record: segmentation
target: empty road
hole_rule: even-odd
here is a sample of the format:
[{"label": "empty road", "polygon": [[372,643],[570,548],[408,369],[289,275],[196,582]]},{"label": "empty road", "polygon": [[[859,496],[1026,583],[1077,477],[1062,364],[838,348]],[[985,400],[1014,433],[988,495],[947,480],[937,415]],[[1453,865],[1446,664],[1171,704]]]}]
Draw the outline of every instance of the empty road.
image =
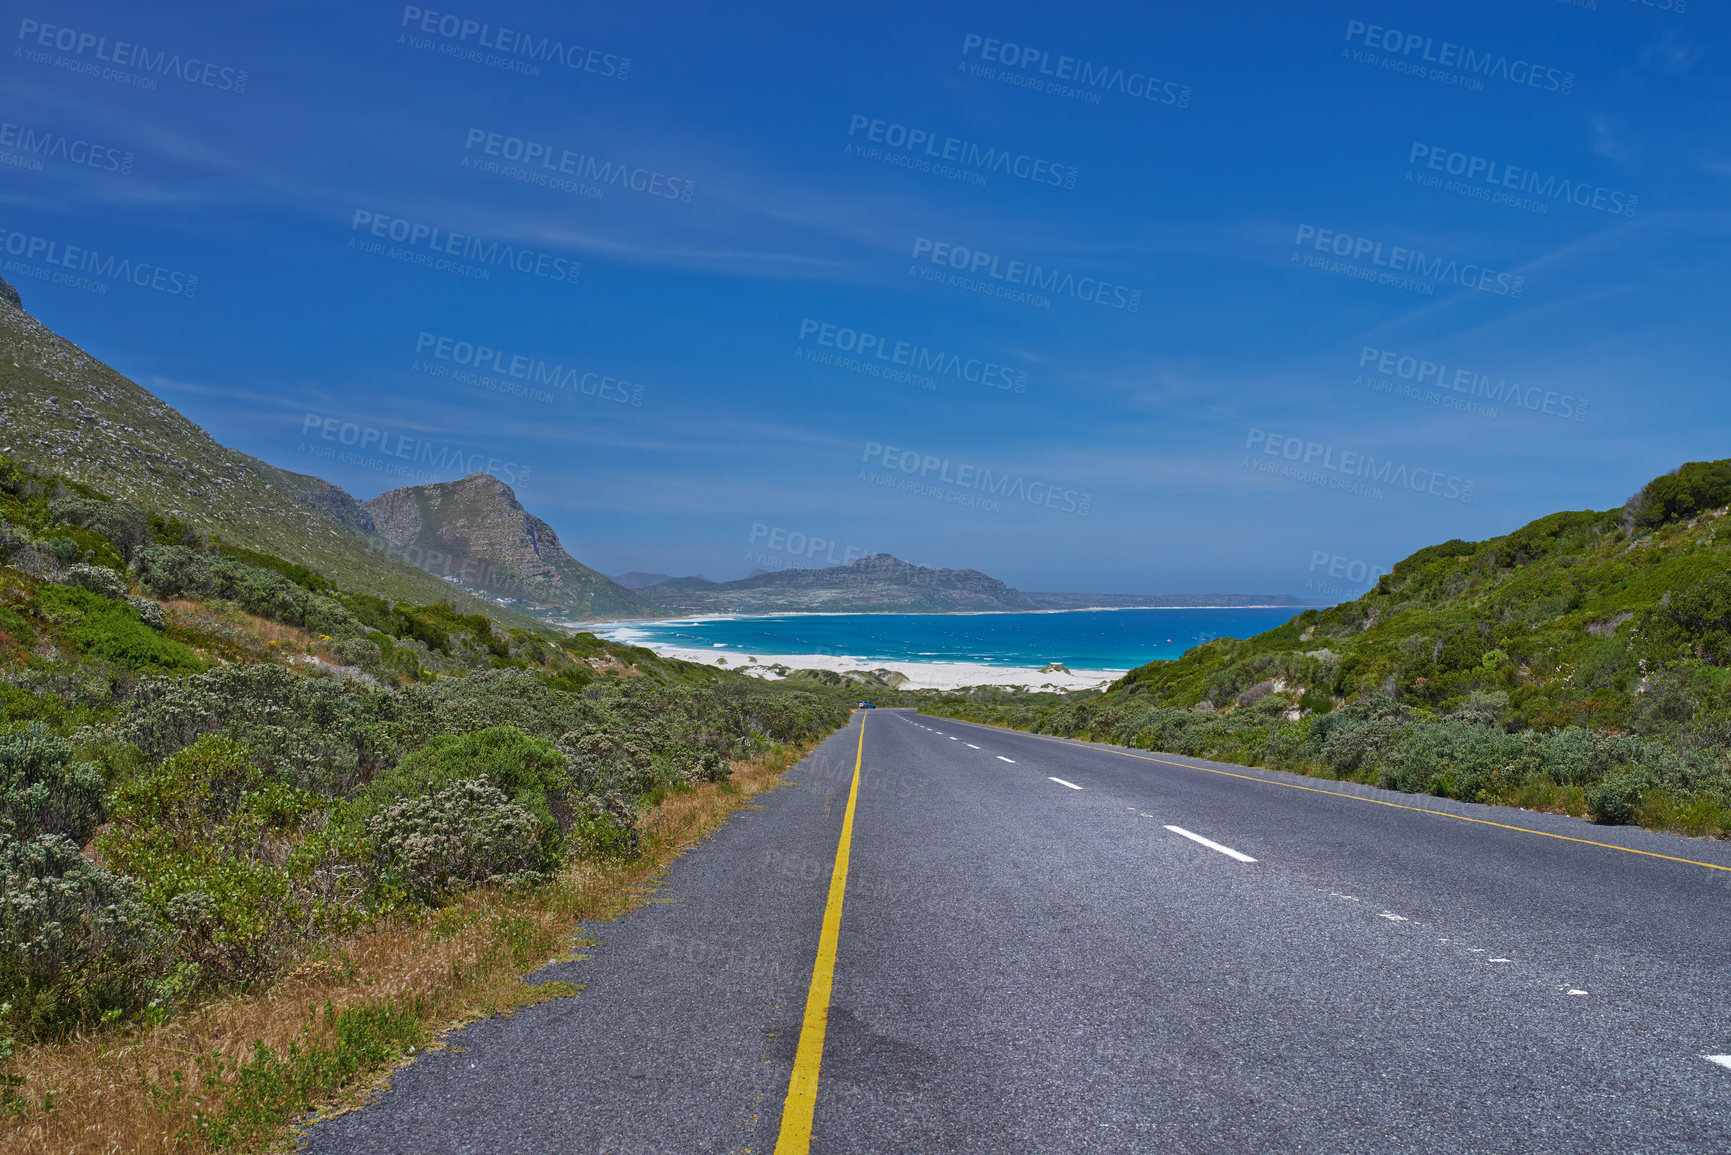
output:
[{"label": "empty road", "polygon": [[657,901],[614,922],[587,925],[588,958],[537,973],[585,985],[583,993],[470,1026],[402,1072],[376,1104],[313,1127],[306,1148],[318,1153],[441,1152],[1043,1152],[1697,1152],[1731,1149],[1731,846],[1016,732],[885,709],[860,712],[772,791],[675,864]]}]

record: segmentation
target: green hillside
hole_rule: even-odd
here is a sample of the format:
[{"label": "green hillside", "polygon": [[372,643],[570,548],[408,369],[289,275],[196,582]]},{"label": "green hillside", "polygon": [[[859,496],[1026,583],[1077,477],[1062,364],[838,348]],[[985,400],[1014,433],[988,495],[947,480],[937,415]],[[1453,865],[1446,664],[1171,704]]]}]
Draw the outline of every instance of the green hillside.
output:
[{"label": "green hillside", "polygon": [[1443,542],[1407,557],[1357,601],[1301,612],[1286,624],[1249,639],[1215,639],[1175,659],[1141,666],[1098,695],[1018,701],[988,693],[951,697],[945,712],[1022,727],[1347,777],[1474,800],[1517,802],[1698,831],[1724,830],[1731,815],[1731,578],[1731,461],[1690,464],[1653,481],[1621,509],[1556,513],[1488,542]]},{"label": "green hillside", "polygon": [[1690,718],[1724,708],[1718,695],[1726,660],[1726,594],[1731,591],[1731,537],[1723,506],[1731,497],[1731,462],[1692,464],[1652,483],[1622,510],[1553,513],[1502,537],[1478,543],[1451,541],[1419,550],[1355,602],[1298,614],[1290,623],[1248,640],[1221,639],[1197,648],[1175,661],[1153,662],[1130,673],[1108,692],[1115,700],[1226,707],[1271,678],[1285,681],[1284,694],[1295,708],[1320,711],[1374,694],[1444,713],[1462,710],[1475,695],[1507,694],[1505,721],[1511,727],[1543,729],[1571,725],[1652,731],[1655,711],[1677,713],[1687,696]]},{"label": "green hillside", "polygon": [[20,464],[40,469],[183,521],[202,532],[318,570],[346,588],[418,602],[453,600],[467,612],[481,612],[515,626],[530,624],[390,555],[383,539],[369,538],[370,524],[356,499],[322,479],[283,470],[224,446],[168,404],[44,326],[23,309],[11,287],[0,280],[0,453]]},{"label": "green hillside", "polygon": [[659,803],[707,784],[725,790],[734,764],[781,756],[846,721],[852,687],[771,683],[583,634],[507,627],[447,602],[417,603],[351,590],[299,563],[201,533],[185,520],[0,458],[0,1115],[15,1115],[8,1058],[16,1041],[52,1039],[105,1023],[151,1023],[225,993],[263,990],[303,960],[388,916],[418,917],[484,885],[501,892],[546,891],[576,870],[629,869]]}]

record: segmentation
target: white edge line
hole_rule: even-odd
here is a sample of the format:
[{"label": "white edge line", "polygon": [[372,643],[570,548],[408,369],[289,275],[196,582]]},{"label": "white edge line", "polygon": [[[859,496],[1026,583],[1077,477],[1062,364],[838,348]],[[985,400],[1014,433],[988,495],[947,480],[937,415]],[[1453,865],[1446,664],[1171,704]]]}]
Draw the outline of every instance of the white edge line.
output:
[{"label": "white edge line", "polygon": [[1048,776],[1049,780],[1075,790],[1082,790],[1083,788],[1069,781],[1053,776]]},{"label": "white edge line", "polygon": [[1207,838],[1174,825],[1164,825],[1165,829],[1198,843],[1243,863],[1255,863],[1256,859]]},{"label": "white edge line", "polygon": [[1008,763],[1015,764],[1013,759],[1010,759],[1004,756],[1000,755],[997,758]]}]

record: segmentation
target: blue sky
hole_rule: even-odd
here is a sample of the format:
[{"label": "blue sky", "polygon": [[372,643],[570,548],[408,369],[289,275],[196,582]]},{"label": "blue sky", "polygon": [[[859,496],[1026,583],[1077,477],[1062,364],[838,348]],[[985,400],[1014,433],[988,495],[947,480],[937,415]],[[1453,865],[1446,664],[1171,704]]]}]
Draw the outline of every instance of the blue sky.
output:
[{"label": "blue sky", "polygon": [[1357,594],[1349,579],[1440,539],[1489,537],[1556,509],[1609,507],[1681,461],[1727,457],[1728,24],[1721,4],[1687,0],[1451,4],[969,5],[450,4],[190,4],[164,15],[121,4],[11,5],[0,162],[6,275],[46,323],[174,404],[228,445],[370,496],[397,484],[491,467],[588,565],[724,577],[881,551],[931,565],[978,568],[1027,590]]}]

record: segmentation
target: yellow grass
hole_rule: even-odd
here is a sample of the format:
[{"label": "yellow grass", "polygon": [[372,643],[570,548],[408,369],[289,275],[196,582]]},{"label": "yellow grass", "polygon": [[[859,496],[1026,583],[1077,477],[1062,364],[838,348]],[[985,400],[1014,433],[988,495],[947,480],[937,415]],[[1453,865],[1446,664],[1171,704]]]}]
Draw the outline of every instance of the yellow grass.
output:
[{"label": "yellow grass", "polygon": [[[671,860],[709,835],[754,794],[774,787],[782,773],[815,742],[737,766],[730,783],[706,784],[668,797],[644,819],[644,851],[627,862],[573,862],[557,881],[528,895],[479,890],[436,912],[388,920],[350,939],[330,944],[264,993],[219,998],[154,1029],[98,1030],[62,1043],[24,1048],[10,1066],[26,1078],[0,1128],[0,1152],[109,1153],[201,1152],[213,1149],[197,1124],[221,1113],[232,1097],[235,1073],[261,1043],[281,1055],[291,1046],[330,1044],[330,1015],[324,1011],[419,998],[435,1033],[536,1001],[575,993],[569,983],[529,986],[520,974],[570,954],[576,920],[614,917],[638,905]],[[345,1089],[333,1109],[359,1101],[383,1080],[383,1072],[368,1072]],[[286,1125],[266,1147],[288,1143]]]}]

